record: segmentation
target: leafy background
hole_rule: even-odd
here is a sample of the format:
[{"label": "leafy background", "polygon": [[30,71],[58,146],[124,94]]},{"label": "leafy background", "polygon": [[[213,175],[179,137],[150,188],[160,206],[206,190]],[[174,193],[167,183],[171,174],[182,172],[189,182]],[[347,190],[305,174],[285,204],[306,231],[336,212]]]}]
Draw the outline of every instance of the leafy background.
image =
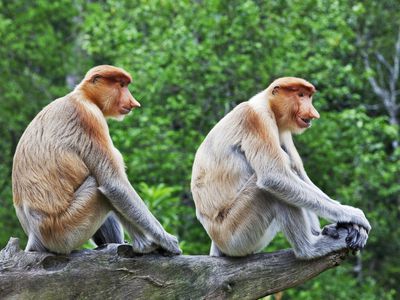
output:
[{"label": "leafy background", "polygon": [[[91,66],[110,63],[124,68],[133,75],[132,93],[143,105],[121,123],[110,122],[110,129],[114,143],[121,151],[126,161],[128,176],[152,211],[168,230],[179,237],[185,254],[207,254],[210,242],[203,229],[196,220],[189,186],[191,167],[196,149],[212,126],[236,105],[263,89],[278,76],[299,76],[311,81],[319,91],[313,99],[322,116],[306,134],[295,138],[306,168],[314,182],[335,199],[364,209],[373,226],[367,247],[361,254],[350,259],[342,266],[324,273],[314,280],[284,293],[283,299],[400,299],[400,249],[399,120],[399,82],[395,67],[400,55],[395,48],[400,26],[400,2],[396,0],[373,1],[315,0],[291,1],[164,0],[152,1],[105,0],[101,1],[66,0],[0,1],[0,149],[0,246],[4,247],[10,236],[17,236],[26,241],[12,206],[11,175],[12,158],[19,138],[31,119],[50,101],[69,92]],[[393,97],[391,106],[373,89],[371,78]],[[266,250],[270,251],[289,246],[281,234]]]}]

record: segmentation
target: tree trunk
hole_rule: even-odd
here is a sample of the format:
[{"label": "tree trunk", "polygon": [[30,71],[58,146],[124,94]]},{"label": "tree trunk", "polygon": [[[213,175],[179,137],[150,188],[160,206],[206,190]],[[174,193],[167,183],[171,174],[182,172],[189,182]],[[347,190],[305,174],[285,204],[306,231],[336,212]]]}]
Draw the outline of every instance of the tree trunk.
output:
[{"label": "tree trunk", "polygon": [[206,256],[188,256],[184,255],[169,257],[158,254],[140,255],[134,254],[130,245],[110,244],[102,248],[94,250],[83,250],[74,252],[67,256],[47,253],[27,252],[20,250],[18,238],[11,238],[7,245],[0,253],[0,299],[154,299],[256,299],[300,284],[326,270],[339,265],[346,256],[347,250],[340,251],[315,260],[300,260],[295,258],[293,251],[289,250],[253,255],[242,258],[221,258]]}]

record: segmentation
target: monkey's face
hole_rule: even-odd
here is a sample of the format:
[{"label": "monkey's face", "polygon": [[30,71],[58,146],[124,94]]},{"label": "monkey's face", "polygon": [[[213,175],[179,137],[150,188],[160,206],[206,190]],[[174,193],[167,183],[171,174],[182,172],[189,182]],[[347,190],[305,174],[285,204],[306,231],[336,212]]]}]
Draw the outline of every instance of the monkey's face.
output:
[{"label": "monkey's face", "polygon": [[114,118],[121,121],[126,115],[130,113],[133,108],[140,107],[140,103],[133,97],[128,88],[128,86],[132,80],[131,76],[123,69],[108,65],[100,65],[89,70],[84,79],[77,88],[81,90],[87,98],[95,103],[100,109],[105,117]]},{"label": "monkey's face", "polygon": [[117,120],[121,120],[135,108],[141,106],[139,102],[133,97],[128,88],[129,82],[123,78],[118,78],[114,80],[102,79],[103,83],[96,83],[97,86],[98,96],[101,102],[99,106],[101,109],[105,117],[113,118]]},{"label": "monkey's face", "polygon": [[133,97],[128,88],[128,83],[122,81],[116,83],[117,87],[114,87],[115,95],[115,104],[109,108],[111,108],[109,116],[118,119],[116,120],[121,120],[134,109],[141,106],[139,102]]},{"label": "monkey's face", "polygon": [[308,90],[300,88],[299,91],[293,92],[294,95],[291,97],[294,104],[293,106],[294,110],[292,114],[292,132],[299,134],[305,131],[306,129],[311,127],[311,123],[313,119],[318,119],[320,116],[318,112],[314,107],[312,103],[312,94]]},{"label": "monkey's face", "polygon": [[271,93],[270,105],[275,115],[278,127],[285,130],[289,130],[293,133],[298,134],[304,132],[307,128],[311,127],[311,121],[320,117],[319,113],[312,104],[312,97],[315,90],[314,86],[302,79],[287,77],[276,80],[268,89]]}]

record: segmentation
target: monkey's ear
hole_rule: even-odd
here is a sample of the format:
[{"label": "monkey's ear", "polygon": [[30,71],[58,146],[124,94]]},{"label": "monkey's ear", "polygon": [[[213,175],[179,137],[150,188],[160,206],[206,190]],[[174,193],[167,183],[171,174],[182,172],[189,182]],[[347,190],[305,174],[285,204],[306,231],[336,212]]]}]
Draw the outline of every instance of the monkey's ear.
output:
[{"label": "monkey's ear", "polygon": [[276,95],[277,94],[280,87],[281,86],[275,86],[272,91],[272,95]]}]

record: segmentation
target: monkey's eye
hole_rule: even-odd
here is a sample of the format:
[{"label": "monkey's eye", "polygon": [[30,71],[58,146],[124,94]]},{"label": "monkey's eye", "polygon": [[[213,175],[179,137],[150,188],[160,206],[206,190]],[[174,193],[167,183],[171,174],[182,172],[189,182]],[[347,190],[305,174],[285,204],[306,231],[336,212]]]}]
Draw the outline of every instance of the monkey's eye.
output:
[{"label": "monkey's eye", "polygon": [[124,82],[120,82],[120,86],[123,87],[125,86],[125,83]]},{"label": "monkey's eye", "polygon": [[304,98],[304,93],[299,93],[298,96],[302,98],[303,96]]}]

